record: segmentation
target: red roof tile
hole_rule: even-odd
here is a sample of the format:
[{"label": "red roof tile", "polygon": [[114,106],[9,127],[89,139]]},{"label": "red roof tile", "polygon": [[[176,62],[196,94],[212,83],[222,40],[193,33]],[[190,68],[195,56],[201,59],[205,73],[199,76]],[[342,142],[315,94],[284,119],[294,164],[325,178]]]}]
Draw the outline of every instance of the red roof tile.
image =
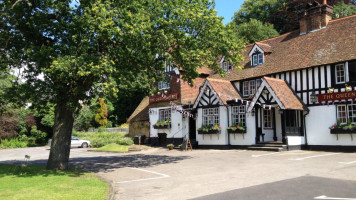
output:
[{"label": "red roof tile", "polygon": [[226,80],[217,79],[207,78],[207,80],[210,84],[215,92],[220,95],[220,97],[224,104],[226,104],[228,100],[231,100],[237,98],[241,99],[241,97],[233,86],[231,82]]},{"label": "red roof tile", "polygon": [[307,110],[307,108],[305,105],[298,97],[293,91],[285,80],[278,79],[267,77],[263,77],[263,78],[273,91],[276,95],[278,99],[283,105],[285,109],[300,110]]},{"label": "red roof tile", "polygon": [[[260,77],[274,73],[299,69],[351,60],[356,59],[356,51],[355,47],[356,41],[356,15],[352,15],[341,19],[332,20],[328,23],[327,27],[314,32],[310,32],[304,35],[299,35],[299,30],[291,32],[269,39],[257,42],[257,44],[262,48],[270,46],[271,53],[266,56],[264,64],[253,67],[250,64],[250,58],[248,54],[255,44],[246,45],[246,51],[243,52],[244,60],[239,66],[244,66],[244,70],[234,70],[226,75],[223,79],[232,81],[237,80],[241,80],[256,77]],[[213,78],[221,78],[218,74],[214,74]]]}]

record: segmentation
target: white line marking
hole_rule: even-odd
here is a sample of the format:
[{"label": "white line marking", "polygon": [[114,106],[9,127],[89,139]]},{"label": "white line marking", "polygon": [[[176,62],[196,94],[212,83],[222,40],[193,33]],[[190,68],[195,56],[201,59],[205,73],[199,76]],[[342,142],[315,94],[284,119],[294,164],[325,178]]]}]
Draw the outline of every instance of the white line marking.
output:
[{"label": "white line marking", "polygon": [[119,184],[124,183],[136,182],[143,181],[152,180],[166,178],[171,177],[169,176],[168,175],[156,172],[142,169],[129,167],[125,167],[127,168],[141,171],[154,174],[159,175],[161,176],[157,177],[142,179],[138,179],[126,181],[115,182]]},{"label": "white line marking", "polygon": [[321,196],[313,198],[315,199],[319,199],[328,200],[356,200],[356,198],[342,198],[332,197],[328,197],[324,195]]},{"label": "white line marking", "polygon": [[275,153],[262,154],[256,155],[252,155],[252,157],[256,157],[255,158],[263,156],[273,155],[281,152],[273,152]]},{"label": "white line marking", "polygon": [[346,165],[356,163],[356,161],[352,161],[350,162],[338,162],[341,164],[345,164]]},{"label": "white line marking", "polygon": [[291,158],[287,160],[294,160],[298,161],[307,159],[312,158],[319,157],[328,156],[342,154],[340,153],[333,153],[329,154],[325,154],[312,156],[300,158]]}]

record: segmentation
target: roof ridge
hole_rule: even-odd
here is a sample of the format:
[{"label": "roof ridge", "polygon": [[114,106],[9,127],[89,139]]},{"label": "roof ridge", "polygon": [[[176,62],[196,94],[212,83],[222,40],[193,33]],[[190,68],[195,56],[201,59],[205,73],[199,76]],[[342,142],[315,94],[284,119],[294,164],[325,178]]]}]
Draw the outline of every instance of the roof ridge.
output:
[{"label": "roof ridge", "polygon": [[223,79],[213,78],[208,77],[205,79],[209,80],[223,82],[231,82],[231,81]]},{"label": "roof ridge", "polygon": [[346,16],[335,19],[330,20],[329,23],[334,22],[341,20],[348,19],[346,18],[356,17],[356,14],[354,14],[352,15]]}]

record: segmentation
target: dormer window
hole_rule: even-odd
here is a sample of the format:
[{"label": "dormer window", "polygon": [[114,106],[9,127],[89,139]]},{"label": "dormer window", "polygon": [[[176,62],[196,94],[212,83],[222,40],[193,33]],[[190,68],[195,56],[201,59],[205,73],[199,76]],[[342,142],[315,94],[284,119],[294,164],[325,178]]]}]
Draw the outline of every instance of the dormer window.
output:
[{"label": "dormer window", "polygon": [[263,54],[259,52],[255,52],[257,53],[253,54],[252,66],[255,66],[263,64]]},{"label": "dormer window", "polygon": [[158,82],[158,90],[165,90],[170,89],[170,80],[169,76],[166,76],[162,81]]},{"label": "dormer window", "polygon": [[251,66],[253,66],[262,65],[264,62],[264,52],[256,43],[253,48],[251,50],[249,54],[249,55],[251,59]]},{"label": "dormer window", "polygon": [[227,72],[232,71],[232,64],[226,61],[225,60],[222,64],[222,69],[226,71]]}]

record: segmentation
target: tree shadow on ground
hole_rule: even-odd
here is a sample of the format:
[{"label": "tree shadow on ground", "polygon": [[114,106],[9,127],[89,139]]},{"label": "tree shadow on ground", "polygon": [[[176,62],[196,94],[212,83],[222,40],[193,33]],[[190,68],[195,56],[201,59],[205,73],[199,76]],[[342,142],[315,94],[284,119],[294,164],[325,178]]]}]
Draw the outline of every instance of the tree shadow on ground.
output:
[{"label": "tree shadow on ground", "polygon": [[[69,163],[70,168],[80,169],[91,172],[104,172],[113,171],[114,169],[121,168],[129,167],[138,168],[143,168],[172,163],[177,163],[183,160],[193,158],[189,156],[177,156],[155,155],[133,154],[131,155],[110,156],[80,157],[74,158],[70,158]],[[47,159],[43,159],[41,160],[33,160],[28,162],[28,165],[47,165]],[[1,161],[0,164],[14,164],[20,169],[20,165],[15,163],[19,161],[14,161],[8,160],[10,161]],[[75,173],[81,173],[79,172],[73,172],[73,176],[79,176],[80,174],[76,175]],[[27,175],[31,177],[31,172]],[[0,172],[0,178],[1,176],[1,170]],[[51,173],[49,170],[47,173]]]},{"label": "tree shadow on ground", "polygon": [[0,164],[0,178],[7,176],[13,176],[26,178],[27,177],[40,176],[44,177],[55,176],[61,176],[78,177],[84,174],[85,173],[83,170],[71,169],[63,171],[59,170],[47,170],[46,171],[45,166],[33,165],[27,165],[16,163],[14,164]]},{"label": "tree shadow on ground", "polygon": [[86,171],[95,172],[112,171],[113,169],[129,167],[138,168],[143,168],[172,163],[179,163],[177,162],[187,159],[192,158],[188,156],[175,156],[155,155],[151,155],[135,154],[133,155],[101,157],[75,158],[70,159],[70,166],[78,169],[82,169]]}]

